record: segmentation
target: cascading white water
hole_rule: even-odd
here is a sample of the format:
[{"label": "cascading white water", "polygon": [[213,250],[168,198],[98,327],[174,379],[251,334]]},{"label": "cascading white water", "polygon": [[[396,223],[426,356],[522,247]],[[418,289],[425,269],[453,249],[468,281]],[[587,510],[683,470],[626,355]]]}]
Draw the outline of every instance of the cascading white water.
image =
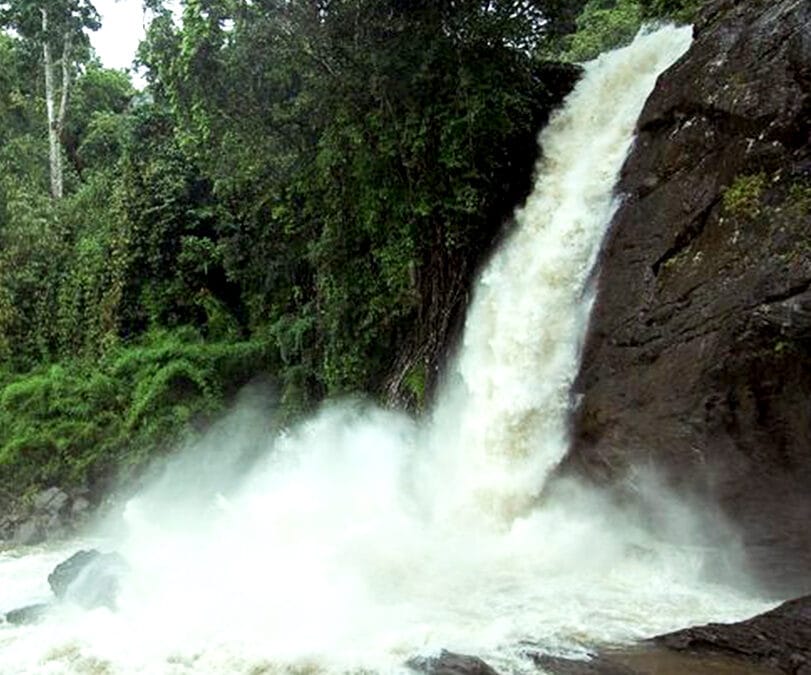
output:
[{"label": "cascading white water", "polygon": [[[588,65],[584,78],[542,135],[543,157],[532,196],[516,216],[516,230],[483,273],[470,310],[455,377],[451,377],[431,420],[421,425],[393,413],[355,405],[330,408],[292,432],[269,442],[267,457],[237,488],[216,485],[217,467],[226,467],[238,439],[212,435],[206,446],[179,458],[161,482],[126,506],[125,529],[104,543],[125,555],[131,566],[116,612],[61,606],[42,624],[26,627],[0,626],[0,673],[237,673],[399,671],[408,657],[442,648],[480,655],[507,672],[535,671],[522,656],[529,645],[546,652],[577,653],[590,645],[630,640],[697,621],[739,618],[762,608],[761,603],[701,580],[702,548],[664,544],[631,515],[619,511],[599,496],[574,485],[558,483],[539,501],[548,474],[565,452],[568,397],[590,304],[587,281],[604,230],[614,210],[613,185],[632,140],[634,122],[659,73],[683,53],[690,42],[689,29],[664,28]],[[46,571],[62,553],[30,551],[24,556],[0,553],[0,612],[47,595]],[[661,499],[656,508],[669,510],[674,532],[683,535],[693,522],[687,510]],[[12,595],[7,584],[20,584]]]},{"label": "cascading white water", "polygon": [[633,140],[634,125],[659,73],[685,51],[690,43],[689,29],[670,29],[638,38],[632,47],[614,52],[588,65],[585,77],[539,138],[543,154],[532,193],[525,206],[516,213],[516,231],[486,268],[478,284],[468,317],[459,362],[459,376],[438,406],[437,419],[444,432],[458,435],[439,452],[453,464],[455,498],[469,507],[471,498],[481,507],[515,513],[528,507],[567,448],[566,425],[570,388],[578,366],[578,351],[592,303],[586,284],[606,228],[617,205],[612,189]]}]

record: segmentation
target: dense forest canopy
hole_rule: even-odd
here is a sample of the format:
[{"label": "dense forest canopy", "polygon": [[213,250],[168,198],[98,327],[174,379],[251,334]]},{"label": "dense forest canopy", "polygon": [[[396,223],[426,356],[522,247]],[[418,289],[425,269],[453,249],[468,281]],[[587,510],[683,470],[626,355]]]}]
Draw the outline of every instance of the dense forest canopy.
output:
[{"label": "dense forest canopy", "polygon": [[186,0],[180,22],[160,0],[145,2],[150,24],[137,56],[149,84],[138,92],[124,73],[102,67],[87,36],[100,22],[90,0],[4,0],[0,7],[0,198],[0,487],[14,494],[49,482],[97,484],[117,471],[136,468],[184,429],[200,428],[250,378],[261,372],[274,377],[283,419],[290,419],[326,397],[362,392],[380,398],[388,391],[418,410],[436,376],[436,357],[451,336],[473,272],[529,186],[537,131],[576,78],[576,69],[559,62],[584,60],[631,38],[645,18],[690,18],[698,3],[687,0],[453,0],[441,3],[422,0]]}]

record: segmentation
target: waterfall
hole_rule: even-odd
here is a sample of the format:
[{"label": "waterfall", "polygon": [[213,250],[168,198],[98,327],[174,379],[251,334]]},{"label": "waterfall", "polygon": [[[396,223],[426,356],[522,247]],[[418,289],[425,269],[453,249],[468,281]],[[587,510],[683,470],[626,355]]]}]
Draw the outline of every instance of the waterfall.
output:
[{"label": "waterfall", "polygon": [[[402,672],[407,658],[444,648],[479,655],[504,672],[537,672],[524,654],[528,646],[551,653],[576,654],[596,644],[626,641],[700,621],[740,618],[763,607],[745,596],[702,579],[703,552],[695,547],[666,544],[641,521],[590,490],[569,483],[548,484],[549,474],[565,453],[569,394],[592,300],[589,280],[600,242],[616,206],[613,186],[633,139],[635,121],[659,74],[688,48],[691,29],[670,27],[639,36],[631,46],[605,55],[587,65],[583,79],[540,136],[542,154],[532,195],[515,216],[515,228],[478,280],[457,359],[430,419],[420,421],[359,404],[333,405],[295,429],[268,442],[266,458],[234,488],[216,484],[247,426],[243,415],[173,462],[163,479],[127,504],[123,521],[102,545],[119,550],[131,565],[115,611],[58,607],[42,625],[23,627],[0,626],[0,673],[239,673]],[[19,557],[0,552],[0,582],[40,575],[58,553],[47,551]],[[663,500],[683,530],[693,523],[689,510]]]},{"label": "waterfall", "polygon": [[455,497],[462,506],[501,510],[502,514],[519,512],[530,504],[567,448],[566,427],[570,388],[577,370],[579,347],[585,333],[592,297],[587,284],[601,241],[618,203],[612,191],[633,139],[635,123],[658,75],[689,47],[691,29],[668,29],[638,37],[631,47],[610,53],[586,65],[583,79],[539,138],[543,157],[537,169],[534,188],[525,206],[517,211],[515,232],[487,266],[477,285],[468,316],[456,376],[440,401],[436,417],[444,434],[453,434],[443,444],[453,455]]}]

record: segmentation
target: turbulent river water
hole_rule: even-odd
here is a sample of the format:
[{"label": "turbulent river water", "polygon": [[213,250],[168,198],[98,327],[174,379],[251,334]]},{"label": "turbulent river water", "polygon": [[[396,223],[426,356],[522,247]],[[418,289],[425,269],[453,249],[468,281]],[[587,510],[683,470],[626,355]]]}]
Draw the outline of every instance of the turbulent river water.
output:
[{"label": "turbulent river water", "polygon": [[[543,154],[532,195],[515,216],[515,229],[478,280],[459,354],[431,415],[420,421],[357,403],[332,406],[294,430],[266,436],[264,456],[241,478],[234,458],[245,443],[257,443],[256,421],[242,409],[200,446],[181,453],[160,480],[129,503],[94,544],[123,553],[130,565],[116,611],[59,606],[42,624],[20,627],[0,624],[0,673],[239,673],[400,672],[409,657],[445,649],[479,655],[504,672],[537,672],[525,655],[529,650],[576,656],[597,645],[617,644],[700,621],[739,619],[764,609],[757,597],[718,580],[718,571],[735,571],[734,538],[717,520],[709,523],[640,474],[631,484],[648,501],[643,513],[624,510],[596,491],[548,477],[565,452],[570,391],[591,303],[589,279],[602,236],[617,204],[612,189],[632,141],[636,119],[659,74],[689,48],[690,28],[666,28],[639,36],[632,45],[587,64],[585,76],[539,138]],[[48,597],[47,572],[86,541],[65,546],[0,552],[0,613]]]}]

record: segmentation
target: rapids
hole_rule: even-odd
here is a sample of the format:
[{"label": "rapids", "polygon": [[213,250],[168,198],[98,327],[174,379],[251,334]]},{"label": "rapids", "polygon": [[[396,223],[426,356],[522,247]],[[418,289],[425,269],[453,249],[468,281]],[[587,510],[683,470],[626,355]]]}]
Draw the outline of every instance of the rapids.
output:
[{"label": "rapids", "polygon": [[[234,479],[241,437],[252,422],[239,413],[199,447],[180,454],[159,481],[128,503],[119,521],[105,528],[101,547],[120,551],[131,565],[116,611],[59,606],[42,624],[22,627],[0,625],[0,673],[234,673],[401,672],[408,657],[444,649],[479,655],[503,672],[537,672],[526,656],[527,649],[576,656],[597,645],[618,644],[701,621],[739,619],[765,608],[755,596],[721,583],[707,571],[735,570],[734,535],[640,476],[636,489],[649,496],[647,513],[625,511],[594,490],[548,477],[566,452],[570,391],[592,300],[590,281],[599,245],[617,204],[613,189],[633,138],[635,122],[659,74],[690,47],[690,28],[664,27],[586,65],[585,76],[540,136],[542,152],[531,197],[516,213],[514,230],[480,276],[470,308],[462,344],[432,413],[419,421],[359,403],[334,404],[293,430],[266,437],[263,459],[245,476]],[[42,599],[48,595],[46,578],[52,566],[82,544],[0,553],[0,613]]]}]

